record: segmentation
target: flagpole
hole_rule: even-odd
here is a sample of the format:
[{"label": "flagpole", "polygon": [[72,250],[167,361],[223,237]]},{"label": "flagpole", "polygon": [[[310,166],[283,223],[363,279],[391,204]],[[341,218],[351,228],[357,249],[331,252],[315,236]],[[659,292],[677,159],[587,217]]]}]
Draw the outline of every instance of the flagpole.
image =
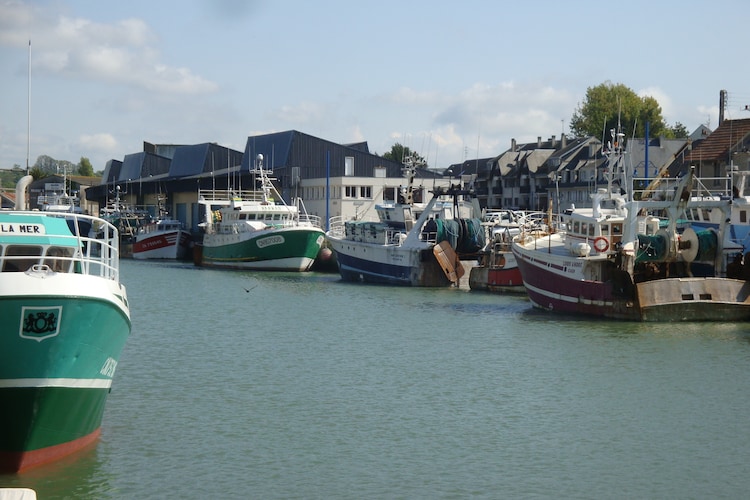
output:
[{"label": "flagpole", "polygon": [[26,174],[29,175],[30,138],[30,119],[31,97],[31,41],[29,38],[28,51],[28,92],[27,115],[27,145],[26,168]]}]

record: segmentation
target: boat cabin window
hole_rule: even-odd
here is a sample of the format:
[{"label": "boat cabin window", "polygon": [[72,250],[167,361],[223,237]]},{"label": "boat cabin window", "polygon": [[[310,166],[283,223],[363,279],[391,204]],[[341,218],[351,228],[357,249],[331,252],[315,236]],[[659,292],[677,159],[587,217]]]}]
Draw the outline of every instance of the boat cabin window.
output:
[{"label": "boat cabin window", "polygon": [[614,236],[621,236],[622,234],[622,224],[620,223],[613,223],[611,227],[611,234]]},{"label": "boat cabin window", "polygon": [[580,222],[578,221],[574,221],[573,226],[573,233],[578,234],[581,232],[580,229]]},{"label": "boat cabin window", "polygon": [[747,211],[743,210],[742,209],[739,213],[740,222],[743,224],[747,223]]},{"label": "boat cabin window", "polygon": [[70,247],[64,247],[50,246],[47,250],[44,262],[51,269],[56,272],[69,272],[73,262],[71,259],[74,254],[74,249]]},{"label": "boat cabin window", "polygon": [[588,224],[588,236],[592,237],[595,236],[595,228],[594,224]]},{"label": "boat cabin window", "polygon": [[39,258],[42,254],[42,246],[20,245],[10,245],[6,247],[4,254],[2,272],[24,272],[34,265],[39,263]]}]

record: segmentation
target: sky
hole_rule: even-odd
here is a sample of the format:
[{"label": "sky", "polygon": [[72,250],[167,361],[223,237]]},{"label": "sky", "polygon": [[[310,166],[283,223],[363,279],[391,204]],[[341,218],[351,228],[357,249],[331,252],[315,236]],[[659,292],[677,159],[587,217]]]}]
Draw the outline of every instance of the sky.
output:
[{"label": "sky", "polygon": [[703,124],[714,130],[718,124],[720,90],[727,90],[726,119],[750,118],[750,66],[742,58],[746,56],[749,5],[743,0],[661,2],[637,0],[626,2],[531,0],[518,1],[328,0],[40,0],[34,1],[0,0],[0,168],[33,165],[40,154],[78,163],[81,157],[89,158],[96,172],[104,169],[108,160],[142,151],[144,141],[162,144],[194,144],[212,142],[244,152],[247,137],[292,129],[340,144],[367,141],[372,153],[384,154],[397,142],[420,153],[434,169],[467,160],[499,155],[510,147],[512,138],[521,143],[568,133],[571,116],[584,101],[587,89],[604,83],[623,84],[641,96],[651,95],[660,103],[666,124],[681,123],[691,132]]}]

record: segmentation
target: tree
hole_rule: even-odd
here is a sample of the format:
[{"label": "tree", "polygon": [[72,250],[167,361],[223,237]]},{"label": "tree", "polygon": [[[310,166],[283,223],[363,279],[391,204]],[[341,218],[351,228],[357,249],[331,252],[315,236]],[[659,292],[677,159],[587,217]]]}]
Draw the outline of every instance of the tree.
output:
[{"label": "tree", "polygon": [[30,169],[30,174],[34,179],[35,180],[39,180],[46,177],[51,174],[38,166],[35,166]]},{"label": "tree", "polygon": [[670,127],[670,131],[673,138],[681,139],[686,138],[690,135],[686,127],[680,122],[676,122],[674,126]]},{"label": "tree", "polygon": [[72,162],[65,160],[58,160],[46,155],[40,155],[33,166],[33,168],[37,169],[47,175],[56,174],[60,174],[66,172],[73,172],[77,167]]},{"label": "tree", "polygon": [[403,164],[407,157],[412,156],[415,160],[419,162],[426,163],[423,157],[414,151],[411,151],[409,147],[404,146],[399,143],[395,143],[392,147],[390,151],[383,154],[383,158]]},{"label": "tree", "polygon": [[94,171],[89,159],[85,157],[81,157],[80,161],[77,167],[78,174],[82,176],[94,176]]},{"label": "tree", "polygon": [[648,96],[641,98],[634,91],[622,84],[613,84],[608,81],[597,86],[588,88],[584,102],[578,106],[571,119],[570,126],[572,132],[576,137],[586,136],[603,137],[605,141],[610,139],[609,130],[616,129],[619,123],[621,127],[621,131],[627,136],[645,137],[645,123],[649,123],[649,135],[653,137],[660,136],[668,136],[671,131],[664,122],[661,108],[655,98]]}]

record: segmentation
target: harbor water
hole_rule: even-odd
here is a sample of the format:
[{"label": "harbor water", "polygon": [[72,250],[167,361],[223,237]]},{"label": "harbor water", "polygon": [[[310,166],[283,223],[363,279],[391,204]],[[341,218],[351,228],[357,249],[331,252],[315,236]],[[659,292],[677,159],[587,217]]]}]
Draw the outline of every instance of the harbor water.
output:
[{"label": "harbor water", "polygon": [[750,324],[642,324],[561,317],[532,309],[524,296],[502,296],[457,289],[416,289],[344,283],[334,274],[255,273],[201,269],[188,264],[124,260],[121,271],[130,297],[133,329],[121,357],[103,421],[101,438],[93,447],[66,460],[17,475],[0,475],[0,487],[34,487],[39,499],[74,498],[284,498],[744,498],[750,490],[750,396]]}]

